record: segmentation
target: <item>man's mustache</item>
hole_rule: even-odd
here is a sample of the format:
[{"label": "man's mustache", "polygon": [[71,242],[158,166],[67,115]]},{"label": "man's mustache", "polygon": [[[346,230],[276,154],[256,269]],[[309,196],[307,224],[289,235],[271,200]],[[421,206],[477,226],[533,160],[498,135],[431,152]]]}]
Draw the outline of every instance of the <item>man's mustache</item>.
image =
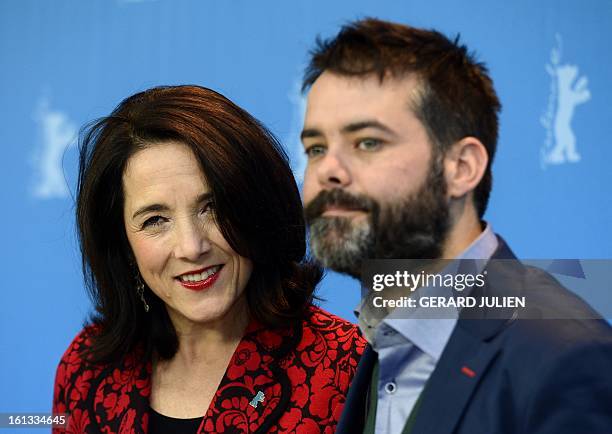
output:
[{"label": "man's mustache", "polygon": [[379,207],[376,201],[365,195],[357,195],[351,194],[341,189],[334,189],[330,190],[323,190],[312,200],[307,204],[305,204],[304,213],[307,223],[310,223],[321,216],[329,207],[338,207],[349,210],[367,211],[365,212],[377,211]]}]

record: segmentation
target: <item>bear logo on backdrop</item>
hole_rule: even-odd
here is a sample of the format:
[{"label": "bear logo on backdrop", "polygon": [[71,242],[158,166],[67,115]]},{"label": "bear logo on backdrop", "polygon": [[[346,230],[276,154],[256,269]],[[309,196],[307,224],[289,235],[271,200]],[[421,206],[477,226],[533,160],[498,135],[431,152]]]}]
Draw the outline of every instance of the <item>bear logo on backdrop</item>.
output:
[{"label": "bear logo on backdrop", "polygon": [[33,190],[33,195],[38,198],[47,199],[67,197],[69,193],[67,184],[64,177],[62,167],[62,158],[66,149],[75,143],[77,135],[77,127],[69,118],[67,114],[55,109],[51,109],[48,99],[44,98],[39,101],[34,118],[38,128],[40,144],[36,149],[33,160],[35,178]]},{"label": "bear logo on backdrop", "polygon": [[578,65],[562,62],[562,36],[556,33],[556,46],[552,49],[549,62],[545,67],[551,79],[551,83],[547,108],[540,120],[546,131],[546,138],[541,151],[541,161],[543,169],[548,165],[559,165],[565,163],[577,163],[582,159],[578,150],[576,137],[571,125],[576,107],[590,100],[591,96],[588,86],[588,78],[584,75],[580,76]]}]

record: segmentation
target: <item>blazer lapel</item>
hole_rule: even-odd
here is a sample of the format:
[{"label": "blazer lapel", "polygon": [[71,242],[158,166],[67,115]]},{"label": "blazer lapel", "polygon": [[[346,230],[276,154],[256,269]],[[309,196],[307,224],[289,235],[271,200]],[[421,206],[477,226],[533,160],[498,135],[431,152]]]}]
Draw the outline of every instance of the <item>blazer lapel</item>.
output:
[{"label": "blazer lapel", "polygon": [[367,413],[369,390],[372,378],[372,372],[377,356],[368,343],[361,358],[350,386],[343,410],[336,430],[336,434],[352,434],[362,432],[367,418]]},{"label": "blazer lapel", "polygon": [[265,433],[276,423],[287,407],[291,396],[291,385],[286,373],[279,363],[287,353],[295,344],[297,336],[289,330],[282,331],[265,329],[256,323],[251,323],[234,353],[225,374],[204,418],[204,422],[200,428],[200,433],[237,432],[246,433]]},{"label": "blazer lapel", "polygon": [[[494,338],[517,318],[517,310],[512,308],[493,309],[481,308],[463,312],[443,352],[441,357],[424,390],[419,410],[412,430],[412,434],[447,434],[453,432],[476,387],[487,373],[487,368],[501,349],[499,341]],[[482,288],[473,288],[472,295],[476,297],[518,295],[522,293],[524,288],[523,283],[524,268],[503,240],[498,237],[499,247],[491,259],[496,260],[487,265],[487,284]]]},{"label": "blazer lapel", "polygon": [[453,431],[476,386],[486,373],[486,369],[499,350],[497,345],[480,341],[461,327],[456,327],[443,354],[429,380],[423,393],[419,410],[416,417],[412,432],[414,434],[447,434]]}]

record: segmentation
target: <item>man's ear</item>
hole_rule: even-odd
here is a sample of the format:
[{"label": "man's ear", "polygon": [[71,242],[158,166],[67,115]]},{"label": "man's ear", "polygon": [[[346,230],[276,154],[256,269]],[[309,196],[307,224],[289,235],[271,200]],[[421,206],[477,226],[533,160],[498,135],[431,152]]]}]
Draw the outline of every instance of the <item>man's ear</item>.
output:
[{"label": "man's ear", "polygon": [[481,180],[486,170],[489,158],[487,150],[481,141],[474,137],[465,137],[452,145],[446,152],[444,160],[445,175],[447,186],[447,192],[450,198],[460,198],[474,190]]}]

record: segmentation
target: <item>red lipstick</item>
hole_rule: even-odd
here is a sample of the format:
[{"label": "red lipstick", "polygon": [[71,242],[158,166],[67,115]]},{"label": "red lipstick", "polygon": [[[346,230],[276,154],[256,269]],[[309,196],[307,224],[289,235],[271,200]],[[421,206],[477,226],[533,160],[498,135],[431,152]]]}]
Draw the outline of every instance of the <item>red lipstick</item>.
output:
[{"label": "red lipstick", "polygon": [[[223,267],[224,266],[220,266],[219,270],[209,276],[203,280],[199,281],[184,281],[180,279],[180,275],[177,279],[182,286],[188,289],[195,291],[201,291],[208,288],[214,284],[218,278]],[[210,268],[210,267],[203,269],[182,274],[198,274],[203,272]]]}]

